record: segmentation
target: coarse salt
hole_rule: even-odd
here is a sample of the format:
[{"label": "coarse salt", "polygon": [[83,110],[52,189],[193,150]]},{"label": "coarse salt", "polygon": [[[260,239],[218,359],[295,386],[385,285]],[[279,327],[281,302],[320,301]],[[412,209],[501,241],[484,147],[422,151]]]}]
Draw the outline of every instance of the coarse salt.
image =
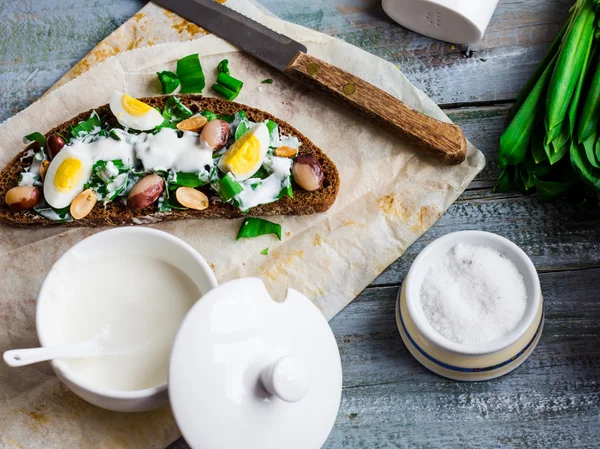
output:
[{"label": "coarse salt", "polygon": [[512,331],[523,317],[526,306],[526,291],[523,278],[512,261],[490,247],[464,244],[458,244],[431,266],[421,287],[420,296],[421,305],[427,319],[436,331],[451,341],[469,346],[473,346],[496,340]]}]

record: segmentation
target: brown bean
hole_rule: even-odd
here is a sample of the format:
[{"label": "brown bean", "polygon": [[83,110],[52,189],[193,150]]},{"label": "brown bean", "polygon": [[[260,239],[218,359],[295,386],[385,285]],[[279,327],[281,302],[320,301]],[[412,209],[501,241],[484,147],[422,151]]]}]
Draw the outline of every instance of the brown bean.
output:
[{"label": "brown bean", "polygon": [[49,162],[48,160],[43,160],[40,166],[40,175],[42,182],[45,180],[45,176],[50,163]]},{"label": "brown bean", "polygon": [[292,173],[294,181],[305,190],[310,191],[314,191],[318,189],[322,186],[323,179],[324,177],[321,165],[315,157],[311,155],[302,155],[297,157],[292,166]]},{"label": "brown bean", "polygon": [[298,151],[288,146],[280,146],[274,152],[275,156],[282,157],[287,157],[287,158],[296,156],[297,152]]},{"label": "brown bean", "polygon": [[143,209],[153,204],[160,196],[164,190],[164,181],[159,175],[151,174],[146,176],[136,183],[130,192],[128,197],[127,204],[130,209],[135,210]]},{"label": "brown bean", "polygon": [[51,161],[62,149],[66,145],[65,140],[60,136],[55,134],[51,134],[47,139],[47,144],[48,156]]},{"label": "brown bean", "polygon": [[90,188],[80,193],[73,201],[70,206],[70,212],[73,218],[77,220],[81,219],[88,215],[91,211],[95,205],[97,201],[97,197],[96,192]]},{"label": "brown bean", "polygon": [[177,129],[184,131],[198,132],[205,126],[207,122],[207,118],[203,116],[199,115],[200,116],[194,116],[180,122],[176,125]]},{"label": "brown bean", "polygon": [[222,149],[227,143],[230,133],[230,125],[225,121],[217,119],[213,119],[204,126],[200,135],[200,141],[205,142],[215,151]]},{"label": "brown bean", "polygon": [[202,192],[193,188],[189,187],[179,187],[176,191],[176,197],[178,202],[185,207],[192,209],[199,210],[203,210],[209,207],[209,201],[207,196]]},{"label": "brown bean", "polygon": [[38,204],[41,198],[41,191],[39,188],[32,186],[19,186],[10,189],[6,194],[5,199],[6,204],[14,211],[21,211],[31,209]]}]

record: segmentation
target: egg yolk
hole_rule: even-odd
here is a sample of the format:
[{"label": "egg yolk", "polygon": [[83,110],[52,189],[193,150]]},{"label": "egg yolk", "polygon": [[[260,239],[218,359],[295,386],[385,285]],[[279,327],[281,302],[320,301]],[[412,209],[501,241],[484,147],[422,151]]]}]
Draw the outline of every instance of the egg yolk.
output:
[{"label": "egg yolk", "polygon": [[121,101],[123,107],[126,112],[134,116],[142,116],[148,113],[152,108],[148,105],[126,94],[123,94]]},{"label": "egg yolk", "polygon": [[222,162],[229,170],[235,174],[243,175],[248,173],[255,168],[261,157],[260,144],[259,140],[254,134],[246,133],[230,147],[224,156]]},{"label": "egg yolk", "polygon": [[59,192],[69,192],[74,186],[80,182],[83,176],[83,165],[80,160],[73,158],[67,158],[61,163],[56,172],[54,179],[54,185]]}]

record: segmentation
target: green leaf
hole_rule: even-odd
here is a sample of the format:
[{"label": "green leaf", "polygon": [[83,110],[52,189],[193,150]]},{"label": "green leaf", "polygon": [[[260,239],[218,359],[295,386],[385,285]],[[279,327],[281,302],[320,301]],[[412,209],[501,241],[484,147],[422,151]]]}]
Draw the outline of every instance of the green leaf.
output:
[{"label": "green leaf", "polygon": [[589,88],[587,91],[587,96],[580,117],[578,124],[577,133],[578,142],[581,143],[590,137],[595,132],[597,123],[600,116],[600,57],[597,57],[595,63],[595,69]]},{"label": "green leaf", "polygon": [[233,177],[231,173],[227,173],[223,178],[216,182],[211,185],[216,192],[218,193],[222,201],[227,203],[232,199],[238,194],[243,191],[242,185]]},{"label": "green leaf", "polygon": [[228,66],[228,61],[227,59],[223,59],[225,60],[220,61],[217,67],[217,70],[219,74],[223,73],[228,74],[230,73]]},{"label": "green leaf", "polygon": [[72,137],[77,138],[82,138],[91,134],[98,134],[101,130],[101,120],[99,116],[95,110],[94,110],[88,119],[80,122],[74,127],[70,129],[70,133]]},{"label": "green leaf", "polygon": [[45,200],[42,199],[33,209],[35,213],[47,219],[61,223],[66,223],[74,220],[70,214],[70,206],[61,209],[57,209],[53,208],[47,204]]},{"label": "green leaf", "polygon": [[283,187],[277,198],[278,199],[280,199],[287,196],[288,197],[292,199],[294,198],[292,183],[290,182],[287,186]]},{"label": "green leaf", "polygon": [[181,83],[181,93],[201,93],[205,86],[205,79],[198,54],[192,54],[180,59],[177,63],[177,75]]},{"label": "green leaf", "polygon": [[207,184],[207,180],[201,179],[201,172],[177,172],[175,176],[169,178],[169,186],[181,187],[181,186],[194,188],[203,186]]},{"label": "green leaf", "polygon": [[160,72],[157,72],[157,75],[161,84],[163,94],[168,94],[172,93],[179,87],[181,83],[178,76],[174,73],[169,71],[164,71]]},{"label": "green leaf", "polygon": [[217,114],[211,111],[206,110],[199,113],[203,116],[206,117],[209,122],[213,120],[218,118]]},{"label": "green leaf", "polygon": [[523,161],[528,150],[535,122],[539,111],[543,106],[542,98],[550,80],[556,59],[555,57],[546,68],[542,75],[530,93],[501,137],[500,142],[500,149],[498,157],[498,164],[501,168],[510,165],[515,165]]},{"label": "green leaf", "polygon": [[268,255],[269,249],[268,247],[264,249],[259,253],[262,255]]},{"label": "green leaf", "polygon": [[596,168],[600,168],[600,162],[597,158],[596,154],[597,134],[595,130],[588,138],[581,143],[584,147],[587,159],[592,166]]},{"label": "green leaf", "polygon": [[566,193],[574,186],[575,182],[560,182],[544,181],[540,180],[537,176],[534,176],[536,190],[539,196],[542,201],[550,201]]},{"label": "green leaf", "polygon": [[600,191],[600,170],[594,168],[589,162],[585,153],[585,150],[582,145],[577,145],[575,138],[572,142],[570,150],[570,157],[573,168],[583,181],[589,185]]},{"label": "green leaf", "polygon": [[192,116],[193,112],[179,101],[178,97],[172,96],[165,102],[165,106],[163,112],[162,110],[162,115],[165,120],[165,122],[160,126],[165,127],[176,127],[176,124]]},{"label": "green leaf", "polygon": [[265,84],[272,84],[273,82],[273,80],[269,78],[264,80],[260,83]]},{"label": "green leaf", "polygon": [[235,240],[239,240],[242,238],[252,238],[269,234],[275,234],[280,241],[282,238],[282,232],[281,225],[260,218],[250,217],[244,219],[237,236]]},{"label": "green leaf", "polygon": [[531,144],[531,152],[533,159],[536,163],[540,163],[548,160],[545,148],[545,141],[544,143],[545,133],[543,122],[535,125],[532,133]]},{"label": "green leaf", "polygon": [[236,128],[235,135],[234,137],[236,141],[241,138],[241,136],[247,132],[250,128],[250,124],[248,120],[245,118],[244,119],[240,121],[240,122]]},{"label": "green leaf", "polygon": [[235,99],[237,97],[238,93],[229,89],[218,84],[213,84],[211,87],[212,90],[227,100],[231,101]]},{"label": "green leaf", "polygon": [[34,142],[38,144],[41,148],[45,147],[46,143],[46,139],[44,135],[38,132],[34,132],[25,136],[23,139],[23,144],[28,145]]},{"label": "green leaf", "polygon": [[585,62],[594,33],[595,12],[591,1],[586,0],[578,10],[571,26],[564,37],[561,49],[558,54],[558,59],[550,81],[546,100],[547,110],[547,131],[551,131],[561,124],[566,115],[581,72]]}]

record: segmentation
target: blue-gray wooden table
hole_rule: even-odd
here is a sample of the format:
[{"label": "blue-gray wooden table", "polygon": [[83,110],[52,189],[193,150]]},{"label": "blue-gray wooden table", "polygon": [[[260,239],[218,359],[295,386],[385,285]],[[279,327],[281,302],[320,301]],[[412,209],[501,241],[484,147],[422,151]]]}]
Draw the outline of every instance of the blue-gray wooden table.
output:
[{"label": "blue-gray wooden table", "polygon": [[[518,92],[541,58],[566,18],[570,0],[501,0],[483,41],[469,48],[431,40],[401,28],[385,16],[378,0],[261,0],[262,4],[279,17],[340,38],[398,65],[412,82],[437,101],[488,159],[488,166],[441,219],[331,322],[339,345],[344,369],[343,397],[337,422],[326,444],[326,448],[533,447],[600,447],[600,212],[581,210],[562,202],[542,204],[536,196],[490,193],[497,174],[496,154],[506,115]],[[411,261],[425,245],[442,234],[463,229],[478,229],[496,232],[516,242],[531,256],[540,274],[546,309],[546,324],[542,338],[534,354],[512,374],[490,382],[462,383],[442,379],[421,367],[406,350],[395,327],[394,300]],[[0,0],[0,122],[29,105],[100,41],[143,6],[142,0]],[[187,447],[181,439],[173,447]]]}]

